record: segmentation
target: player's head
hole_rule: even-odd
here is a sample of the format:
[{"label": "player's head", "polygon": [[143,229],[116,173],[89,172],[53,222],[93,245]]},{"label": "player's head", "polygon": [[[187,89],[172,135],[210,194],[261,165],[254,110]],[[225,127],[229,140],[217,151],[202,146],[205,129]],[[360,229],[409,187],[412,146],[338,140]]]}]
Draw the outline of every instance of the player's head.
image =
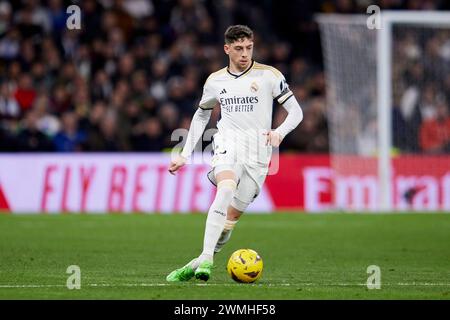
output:
[{"label": "player's head", "polygon": [[225,40],[224,49],[225,53],[229,56],[230,62],[235,66],[243,70],[248,67],[251,62],[253,53],[253,31],[249,27],[242,25],[233,25],[228,27],[224,35]]}]

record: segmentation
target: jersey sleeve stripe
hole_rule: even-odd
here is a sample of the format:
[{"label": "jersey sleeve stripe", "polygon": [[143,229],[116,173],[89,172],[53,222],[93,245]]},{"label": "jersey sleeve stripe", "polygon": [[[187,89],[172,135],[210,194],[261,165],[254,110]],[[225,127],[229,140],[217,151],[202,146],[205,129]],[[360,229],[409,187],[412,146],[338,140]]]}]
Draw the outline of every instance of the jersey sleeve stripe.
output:
[{"label": "jersey sleeve stripe", "polygon": [[283,96],[289,93],[290,92],[292,91],[287,87],[276,97],[274,98],[278,100],[279,99]]},{"label": "jersey sleeve stripe", "polygon": [[292,91],[288,88],[284,88],[286,89],[282,91],[275,99],[281,103],[280,101],[282,101],[286,99],[289,94],[292,94]]},{"label": "jersey sleeve stripe", "polygon": [[279,99],[278,100],[279,103],[282,104],[286,102],[287,100],[293,96],[293,94],[290,90],[288,93]]},{"label": "jersey sleeve stripe", "polygon": [[276,68],[266,65],[258,63],[253,67],[256,69],[269,70],[273,72],[277,77],[282,77],[282,76],[281,72],[276,69]]}]

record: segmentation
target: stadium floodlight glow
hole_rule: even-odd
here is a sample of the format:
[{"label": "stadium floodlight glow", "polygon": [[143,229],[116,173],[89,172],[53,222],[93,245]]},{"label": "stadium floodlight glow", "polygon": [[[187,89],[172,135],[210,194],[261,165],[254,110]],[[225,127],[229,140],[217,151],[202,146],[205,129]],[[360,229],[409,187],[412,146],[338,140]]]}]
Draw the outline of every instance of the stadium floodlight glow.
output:
[{"label": "stadium floodlight glow", "polygon": [[[359,156],[375,156],[377,163],[376,168],[368,165],[374,172],[378,180],[378,199],[377,210],[388,211],[395,209],[395,202],[399,199],[394,199],[392,151],[393,147],[392,110],[395,96],[393,78],[397,61],[393,61],[395,39],[393,38],[395,28],[405,28],[406,32],[418,33],[415,29],[421,28],[427,32],[439,29],[445,29],[447,33],[450,26],[450,12],[439,11],[380,11],[381,29],[370,29],[366,26],[370,15],[328,14],[320,14],[315,17],[320,27],[327,86],[327,108],[330,121],[330,151],[332,159],[336,159],[337,172],[349,173],[348,159],[338,156],[348,153]],[[363,133],[370,127],[371,121],[376,121],[376,131],[371,139],[365,139],[364,144],[358,145],[360,139],[369,137]],[[353,132],[348,135],[349,126],[360,126]],[[348,115],[352,112],[356,112],[355,118]]]}]

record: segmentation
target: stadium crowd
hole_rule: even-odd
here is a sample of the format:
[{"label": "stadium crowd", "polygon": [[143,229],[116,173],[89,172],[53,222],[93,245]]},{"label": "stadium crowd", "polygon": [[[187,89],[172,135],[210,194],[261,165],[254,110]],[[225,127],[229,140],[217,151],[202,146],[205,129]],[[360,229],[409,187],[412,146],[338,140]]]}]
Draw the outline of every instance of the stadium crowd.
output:
[{"label": "stadium crowd", "polygon": [[394,104],[393,113],[393,133],[394,145],[401,151],[411,153],[417,152],[434,154],[445,153],[450,153],[450,40],[450,30],[439,28],[408,27],[396,26],[394,30],[393,83]]},{"label": "stadium crowd", "polygon": [[[361,0],[290,1],[282,5],[273,1],[202,0],[99,0],[68,1],[58,0],[24,0],[20,1],[0,1],[0,151],[159,151],[175,146],[179,141],[172,141],[171,134],[177,128],[188,128],[202,91],[202,85],[209,74],[225,66],[227,61],[222,49],[224,31],[228,25],[238,23],[247,24],[256,31],[255,61],[273,65],[284,73],[305,114],[302,124],[290,134],[282,144],[282,150],[319,153],[328,151],[328,134],[325,104],[325,86],[318,28],[313,21],[314,12],[336,12],[345,13],[364,12],[369,2]],[[385,0],[378,4],[383,8],[431,9],[444,7],[443,1]],[[81,30],[68,30],[66,8],[74,3],[81,7]],[[274,107],[274,128],[283,121],[286,113],[282,107]],[[214,126],[220,115],[216,107],[209,126]]]}]

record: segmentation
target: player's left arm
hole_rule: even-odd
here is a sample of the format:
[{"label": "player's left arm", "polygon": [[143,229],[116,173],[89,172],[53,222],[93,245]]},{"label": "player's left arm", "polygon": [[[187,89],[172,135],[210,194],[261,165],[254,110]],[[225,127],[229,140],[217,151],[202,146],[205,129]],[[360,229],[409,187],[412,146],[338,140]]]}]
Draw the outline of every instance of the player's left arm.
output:
[{"label": "player's left arm", "polygon": [[303,113],[301,108],[297,100],[292,92],[289,87],[283,75],[279,77],[275,77],[275,79],[272,93],[277,102],[281,104],[285,109],[288,113],[286,119],[276,129],[269,132],[267,138],[267,143],[274,147],[278,147],[281,143],[285,136],[297,127],[303,119]]}]

